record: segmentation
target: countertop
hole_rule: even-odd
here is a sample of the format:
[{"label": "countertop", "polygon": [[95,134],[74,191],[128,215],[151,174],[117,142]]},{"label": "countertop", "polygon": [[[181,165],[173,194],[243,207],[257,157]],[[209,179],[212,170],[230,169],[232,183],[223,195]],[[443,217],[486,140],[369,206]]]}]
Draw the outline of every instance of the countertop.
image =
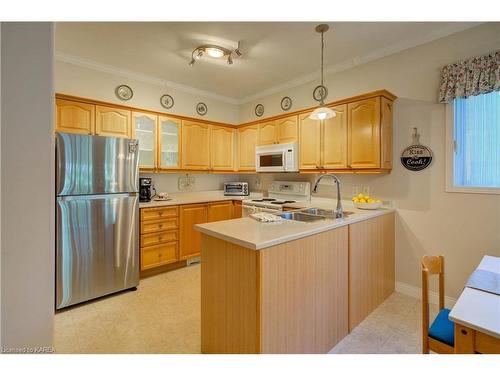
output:
[{"label": "countertop", "polygon": [[248,196],[225,196],[222,190],[215,191],[207,191],[191,192],[173,193],[168,195],[172,200],[164,201],[141,202],[139,205],[140,208],[150,208],[166,206],[212,202],[218,201],[239,200],[262,197],[262,193],[252,193]]},{"label": "countertop", "polygon": [[[344,219],[326,219],[313,222],[303,222],[288,220],[284,220],[280,222],[262,223],[248,217],[244,218],[208,223],[194,225],[195,229],[205,234],[254,250],[258,250],[315,234],[354,223],[394,212],[393,208],[383,208],[376,210],[362,210],[354,208],[352,202],[343,201],[343,205],[344,211],[351,211],[353,214]],[[330,209],[336,206],[335,200],[322,198],[313,198],[311,202],[287,205],[295,207],[317,207]]]}]

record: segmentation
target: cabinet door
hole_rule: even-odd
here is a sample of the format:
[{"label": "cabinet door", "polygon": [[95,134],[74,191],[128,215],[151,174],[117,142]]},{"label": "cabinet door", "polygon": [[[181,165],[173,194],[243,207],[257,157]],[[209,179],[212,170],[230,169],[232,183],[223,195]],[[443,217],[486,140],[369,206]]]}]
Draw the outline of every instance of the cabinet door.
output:
[{"label": "cabinet door", "polygon": [[234,170],[234,129],[217,126],[211,126],[211,146],[210,150],[211,160],[211,169],[216,170],[227,170],[231,171]]},{"label": "cabinet door", "polygon": [[207,204],[197,205],[184,205],[180,207],[180,260],[192,257],[199,256],[201,252],[201,233],[193,228],[193,225],[207,222]]},{"label": "cabinet door", "polygon": [[276,121],[277,126],[278,138],[278,143],[285,143],[296,142],[298,137],[298,120],[297,116],[291,116]]},{"label": "cabinet door", "polygon": [[131,137],[132,133],[131,118],[131,111],[117,108],[102,106],[96,106],[96,129],[95,133],[102,136],[123,137]]},{"label": "cabinet door", "polygon": [[87,103],[82,103],[59,99],[56,99],[56,131],[80,134],[93,134],[95,126],[95,106]]},{"label": "cabinet door", "polygon": [[277,129],[276,122],[274,121],[269,121],[271,122],[267,122],[259,124],[259,145],[264,145],[273,144],[277,143]]},{"label": "cabinet door", "polygon": [[381,99],[381,168],[388,169],[392,169],[393,152],[392,148],[393,148],[393,102],[383,97]]},{"label": "cabinet door", "polygon": [[321,122],[316,120],[309,119],[310,112],[305,114],[300,115],[299,120],[299,169],[319,169],[321,164],[320,158],[321,150]]},{"label": "cabinet door", "polygon": [[233,210],[233,206],[232,201],[225,201],[222,202],[209,203],[208,208],[208,222],[228,220],[232,219]]},{"label": "cabinet door", "polygon": [[210,162],[210,132],[209,125],[197,122],[183,121],[182,124],[182,165],[183,169],[208,170]]},{"label": "cabinet door", "polygon": [[141,112],[133,112],[133,137],[139,140],[139,169],[155,169],[157,164],[156,159],[157,129],[157,116]]},{"label": "cabinet door", "polygon": [[242,216],[242,202],[240,201],[233,201],[233,205],[232,218],[234,219],[243,217]]},{"label": "cabinet door", "polygon": [[331,108],[337,113],[335,117],[323,121],[322,130],[322,158],[321,167],[324,169],[343,169],[347,168],[347,151],[348,147],[347,126],[347,105],[342,105]]},{"label": "cabinet door", "polygon": [[239,161],[239,170],[255,170],[255,149],[258,143],[259,129],[258,125],[254,125],[238,129]]},{"label": "cabinet door", "polygon": [[181,133],[181,120],[176,119],[163,116],[159,116],[158,132],[159,136],[158,153],[158,165],[159,169],[179,169],[181,165],[180,161],[181,159],[180,151]]},{"label": "cabinet door", "polygon": [[363,100],[348,104],[348,137],[349,141],[348,154],[348,166],[354,169],[359,168],[380,168],[380,97]]}]

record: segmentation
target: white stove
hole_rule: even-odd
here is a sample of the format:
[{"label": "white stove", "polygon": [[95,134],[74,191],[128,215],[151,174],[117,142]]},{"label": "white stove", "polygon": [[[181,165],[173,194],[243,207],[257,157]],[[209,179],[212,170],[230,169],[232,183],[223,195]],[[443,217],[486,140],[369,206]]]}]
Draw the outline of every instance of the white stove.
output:
[{"label": "white stove", "polygon": [[281,213],[283,210],[283,205],[291,203],[306,202],[310,201],[310,182],[286,181],[273,181],[269,187],[268,192],[268,197],[255,199],[247,199],[242,201],[243,213],[244,217],[253,212],[260,212]]}]

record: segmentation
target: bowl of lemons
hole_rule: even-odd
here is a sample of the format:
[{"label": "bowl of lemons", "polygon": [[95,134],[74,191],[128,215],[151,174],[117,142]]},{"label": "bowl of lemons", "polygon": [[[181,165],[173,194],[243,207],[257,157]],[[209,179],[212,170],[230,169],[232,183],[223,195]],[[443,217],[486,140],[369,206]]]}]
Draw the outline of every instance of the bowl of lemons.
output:
[{"label": "bowl of lemons", "polygon": [[375,199],[367,195],[362,194],[360,193],[352,198],[355,207],[359,209],[365,209],[372,210],[380,208],[382,205],[382,201],[379,199]]}]

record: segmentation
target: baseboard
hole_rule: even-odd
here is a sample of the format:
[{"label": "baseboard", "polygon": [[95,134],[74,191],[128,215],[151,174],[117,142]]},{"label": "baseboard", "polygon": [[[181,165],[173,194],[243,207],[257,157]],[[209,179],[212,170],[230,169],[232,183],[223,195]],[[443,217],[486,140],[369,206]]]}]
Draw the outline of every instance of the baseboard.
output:
[{"label": "baseboard", "polygon": [[[416,298],[421,300],[422,291],[421,288],[405,283],[401,282],[395,282],[395,290],[400,293],[409,296]],[[430,303],[437,305],[439,300],[437,292],[431,291],[429,293],[429,299]],[[451,309],[455,304],[457,300],[448,296],[445,296],[445,307],[446,307]]]}]

